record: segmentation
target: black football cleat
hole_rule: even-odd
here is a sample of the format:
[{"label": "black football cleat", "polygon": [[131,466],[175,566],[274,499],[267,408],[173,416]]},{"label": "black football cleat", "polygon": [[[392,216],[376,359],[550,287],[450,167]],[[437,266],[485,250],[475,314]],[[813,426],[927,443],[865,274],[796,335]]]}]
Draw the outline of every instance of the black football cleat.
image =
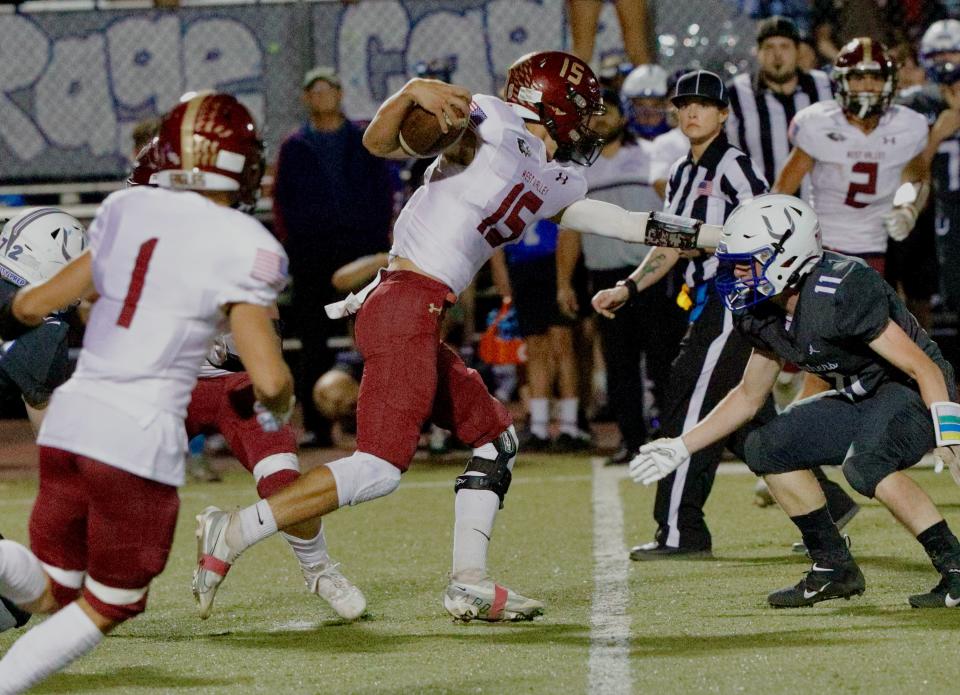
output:
[{"label": "black football cleat", "polygon": [[929,593],[913,595],[908,598],[910,605],[915,608],[955,608],[960,606],[960,569],[955,568],[943,571],[941,581]]},{"label": "black football cleat", "polygon": [[852,596],[864,594],[865,588],[865,578],[855,561],[851,559],[841,563],[826,563],[814,562],[811,568],[797,585],[773,592],[768,597],[769,604],[775,608],[807,607],[826,600],[840,598],[848,599]]},{"label": "black football cleat", "polygon": [[638,561],[684,560],[712,559],[712,553],[710,549],[694,549],[662,545],[655,541],[632,548],[629,555],[631,560]]}]

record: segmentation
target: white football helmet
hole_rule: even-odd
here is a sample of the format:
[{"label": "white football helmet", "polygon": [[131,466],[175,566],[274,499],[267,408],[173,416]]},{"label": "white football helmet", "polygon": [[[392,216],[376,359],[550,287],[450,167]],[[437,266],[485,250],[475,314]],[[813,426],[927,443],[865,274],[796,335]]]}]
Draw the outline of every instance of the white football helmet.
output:
[{"label": "white football helmet", "polygon": [[639,98],[666,98],[668,91],[668,75],[664,68],[655,64],[644,64],[638,66],[631,71],[625,79],[621,88],[621,97],[626,99]]},{"label": "white football helmet", "polygon": [[[723,227],[716,255],[720,263],[716,280],[717,290],[728,308],[735,311],[757,304],[797,285],[823,255],[820,227],[816,213],[807,203],[796,197],[780,194],[765,194],[752,199],[742,204],[731,213]],[[749,277],[737,277],[733,269],[738,265],[750,264]]]},{"label": "white football helmet", "polygon": [[945,19],[933,23],[924,33],[920,45],[920,64],[925,70],[929,79],[936,83],[950,85],[960,80],[960,62],[953,60],[943,60],[944,54],[953,53],[960,53],[960,21],[953,19]]},{"label": "white football helmet", "polygon": [[20,286],[39,283],[50,278],[86,248],[86,231],[82,224],[74,217],[55,207],[28,209],[7,221],[0,233],[0,277]]}]

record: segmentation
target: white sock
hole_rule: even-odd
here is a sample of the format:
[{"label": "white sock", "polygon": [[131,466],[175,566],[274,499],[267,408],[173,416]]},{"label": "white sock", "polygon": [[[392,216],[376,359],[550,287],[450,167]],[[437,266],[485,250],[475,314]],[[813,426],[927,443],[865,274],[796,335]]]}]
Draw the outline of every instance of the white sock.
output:
[{"label": "white sock", "polygon": [[576,436],[580,433],[578,425],[578,418],[579,398],[564,398],[559,400],[559,406],[560,432],[565,433],[572,436]]},{"label": "white sock", "polygon": [[0,595],[19,605],[30,603],[40,598],[46,588],[46,578],[41,564],[31,551],[22,545],[10,540],[0,540]]},{"label": "white sock", "polygon": [[278,532],[277,524],[267,500],[260,501],[235,513],[230,520],[227,531],[227,542],[231,549],[239,554],[256,543]]},{"label": "white sock", "polygon": [[461,489],[455,496],[455,516],[453,562],[453,576],[462,580],[483,578],[487,573],[487,553],[495,519],[499,506],[499,499],[496,493],[488,490],[477,490]]},{"label": "white sock", "polygon": [[75,601],[59,611],[46,620],[27,632],[15,642],[0,661],[0,695],[10,695],[23,692],[92,650],[103,640],[103,634]]},{"label": "white sock", "polygon": [[540,438],[547,438],[549,435],[549,399],[545,398],[531,398],[529,401],[530,423],[530,432],[534,435]]},{"label": "white sock", "polygon": [[330,562],[324,531],[322,524],[315,538],[309,539],[304,539],[282,532],[281,534],[292,548],[299,562],[302,567],[312,567]]}]

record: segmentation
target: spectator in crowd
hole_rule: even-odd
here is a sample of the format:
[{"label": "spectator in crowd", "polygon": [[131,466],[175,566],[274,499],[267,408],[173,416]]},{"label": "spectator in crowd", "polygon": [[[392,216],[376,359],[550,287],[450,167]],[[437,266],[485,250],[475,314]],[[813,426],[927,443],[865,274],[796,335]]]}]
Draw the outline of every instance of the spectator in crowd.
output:
[{"label": "spectator in crowd", "polygon": [[[644,386],[641,371],[641,358],[646,357],[646,374],[654,383],[657,404],[664,403],[670,366],[685,328],[685,314],[673,301],[680,286],[674,286],[673,275],[669,275],[614,314],[613,319],[600,321],[599,328],[603,355],[607,371],[608,401],[621,435],[621,447],[608,462],[612,464],[627,464],[646,440],[647,433],[643,394]],[[592,126],[607,140],[600,157],[586,172],[589,198],[616,204],[628,210],[643,211],[659,209],[662,203],[653,186],[653,147],[650,141],[639,140],[628,130],[619,95],[606,89],[603,95],[606,111]],[[581,308],[574,285],[574,273],[578,257],[582,254],[588,272],[591,293],[610,286],[639,266],[650,247],[592,235],[582,235],[561,228],[557,246],[557,301],[563,313],[574,317]]]},{"label": "spectator in crowd", "polygon": [[[504,247],[504,252],[495,254],[492,260],[494,273],[502,294],[511,297],[517,317],[519,332],[526,342],[529,426],[520,436],[520,445],[527,451],[548,451],[565,452],[587,449],[590,445],[590,435],[580,429],[578,420],[579,406],[579,376],[573,340],[573,327],[577,320],[576,312],[572,317],[561,312],[557,304],[557,284],[556,253],[558,232],[556,223],[544,219],[523,236],[520,242]],[[550,406],[555,384],[558,394],[559,433],[555,442],[550,435]],[[502,265],[505,261],[508,277],[508,287],[504,288]],[[583,296],[583,307],[588,304]]]},{"label": "spectator in crowd", "polygon": [[611,89],[618,93],[620,92],[624,80],[634,67],[625,52],[616,52],[607,54],[601,59],[597,77],[602,87]]},{"label": "spectator in crowd", "polygon": [[[649,17],[646,0],[616,0],[615,4],[621,29],[624,49],[631,63],[637,65],[654,62],[656,57],[651,38],[651,24]],[[586,62],[592,62],[599,17],[604,3],[603,0],[567,0],[567,8],[573,42],[572,52]]]},{"label": "spectator in crowd", "polygon": [[946,17],[946,12],[940,0],[813,0],[812,27],[818,53],[828,62],[833,62],[843,46],[855,37],[868,37],[880,41],[889,46],[917,39],[924,28],[934,21]]},{"label": "spectator in crowd", "polygon": [[320,67],[307,71],[302,84],[302,99],[308,113],[307,121],[283,141],[279,153],[274,194],[277,235],[284,243],[290,258],[290,269],[293,282],[293,310],[296,332],[302,344],[299,362],[298,397],[303,409],[305,433],[300,447],[321,446],[330,444],[330,422],[318,413],[313,403],[312,389],[318,378],[333,365],[335,354],[326,344],[338,326],[326,318],[323,307],[338,297],[330,281],[338,268],[359,257],[386,250],[392,211],[392,195],[385,162],[369,154],[362,144],[362,130],[345,118],[341,108],[342,91],[340,81],[333,68]]}]

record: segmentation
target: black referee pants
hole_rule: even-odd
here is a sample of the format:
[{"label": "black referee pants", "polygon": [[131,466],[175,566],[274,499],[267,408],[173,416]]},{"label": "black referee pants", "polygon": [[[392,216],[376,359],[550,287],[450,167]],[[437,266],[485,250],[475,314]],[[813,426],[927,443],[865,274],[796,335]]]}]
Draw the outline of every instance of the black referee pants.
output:
[{"label": "black referee pants", "polygon": [[[686,325],[686,314],[676,304],[667,288],[672,278],[665,278],[639,295],[618,310],[612,319],[598,318],[598,327],[607,374],[608,401],[621,435],[623,446],[633,452],[646,441],[647,435],[642,396],[644,389],[641,372],[641,358],[645,355],[647,376],[654,382],[654,392],[658,406],[662,412],[667,398],[671,364],[675,356]],[[632,271],[633,266],[609,270],[591,270],[589,276],[591,294],[613,285]]]},{"label": "black referee pants", "polygon": [[[732,317],[711,287],[701,314],[689,327],[672,366],[668,400],[662,414],[662,431],[664,436],[677,437],[690,429],[705,416],[739,383],[752,348],[734,328]],[[742,458],[746,436],[757,427],[769,421],[776,415],[771,398],[767,402],[754,420],[723,441],[694,454],[688,462],[658,483],[654,512],[657,525],[656,539],[660,545],[690,549],[711,549],[712,538],[704,519],[703,508],[711,490],[723,450],[726,446]]]}]

